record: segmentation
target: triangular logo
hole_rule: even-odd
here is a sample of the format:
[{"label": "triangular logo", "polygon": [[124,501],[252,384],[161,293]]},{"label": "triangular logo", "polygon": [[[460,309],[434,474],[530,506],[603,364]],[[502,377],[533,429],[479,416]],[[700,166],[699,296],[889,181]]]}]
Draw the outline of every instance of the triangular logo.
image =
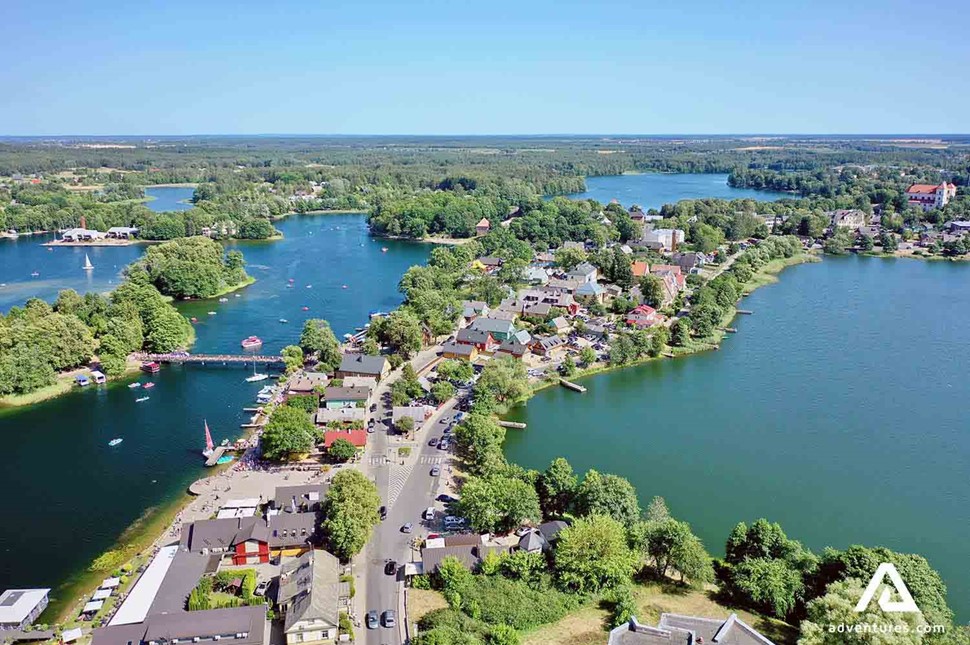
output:
[{"label": "triangular logo", "polygon": [[854,611],[860,613],[866,610],[880,585],[888,574],[891,583],[899,597],[900,601],[890,601],[890,589],[885,587],[878,601],[879,608],[888,613],[916,613],[920,611],[893,563],[884,563],[880,564],[865,590]]}]

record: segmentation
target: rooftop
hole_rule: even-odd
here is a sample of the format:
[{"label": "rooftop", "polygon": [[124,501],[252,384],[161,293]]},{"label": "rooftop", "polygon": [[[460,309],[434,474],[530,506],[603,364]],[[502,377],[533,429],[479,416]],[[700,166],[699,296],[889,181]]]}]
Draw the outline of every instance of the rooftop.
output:
[{"label": "rooftop", "polygon": [[9,589],[0,594],[0,624],[19,624],[26,619],[35,608],[44,601],[51,589],[39,588],[37,589]]}]

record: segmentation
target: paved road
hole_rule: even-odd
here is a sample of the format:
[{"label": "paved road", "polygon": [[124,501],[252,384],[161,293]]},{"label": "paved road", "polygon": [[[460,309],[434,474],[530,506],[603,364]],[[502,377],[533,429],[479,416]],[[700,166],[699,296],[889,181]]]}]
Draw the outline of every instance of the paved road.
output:
[{"label": "paved road", "polygon": [[[355,604],[360,624],[357,641],[369,645],[398,645],[404,642],[404,612],[403,583],[398,581],[396,576],[384,574],[384,568],[388,560],[399,562],[399,568],[419,555],[411,546],[430,532],[422,519],[422,512],[432,504],[440,511],[444,505],[432,501],[445,488],[449,470],[449,454],[427,444],[431,437],[440,437],[453,418],[453,401],[439,409],[410,440],[388,434],[390,409],[389,386],[400,376],[398,372],[389,376],[376,390],[377,410],[372,415],[379,420],[376,433],[371,434],[363,465],[365,472],[374,479],[381,497],[388,509],[387,519],[378,526],[364,551],[355,560],[355,572],[359,580]],[[380,614],[389,609],[397,611],[398,627],[369,630],[364,624],[367,611],[374,610]],[[436,352],[429,349],[412,360],[418,373],[436,357]],[[398,447],[411,447],[412,455],[402,460],[398,455]],[[401,527],[408,522],[413,523],[413,533],[401,533]],[[441,475],[434,477],[429,475],[434,465],[440,465]]]}]

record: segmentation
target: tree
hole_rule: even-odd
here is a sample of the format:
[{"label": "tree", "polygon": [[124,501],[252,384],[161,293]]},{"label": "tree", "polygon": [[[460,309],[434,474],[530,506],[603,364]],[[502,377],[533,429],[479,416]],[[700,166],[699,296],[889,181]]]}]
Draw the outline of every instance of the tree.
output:
[{"label": "tree", "polygon": [[556,265],[566,271],[570,271],[581,263],[587,260],[587,254],[583,250],[572,248],[558,248],[555,253],[555,259]]},{"label": "tree", "polygon": [[477,531],[498,533],[510,531],[526,521],[537,521],[542,518],[538,498],[533,487],[522,480],[498,475],[487,477],[470,477],[464,486],[459,504],[462,515],[468,519],[473,529]]},{"label": "tree", "polygon": [[545,517],[562,515],[571,507],[578,485],[578,478],[568,461],[563,458],[557,458],[552,461],[547,469],[540,475],[536,485],[541,507]]},{"label": "tree", "polygon": [[[824,595],[808,603],[806,620],[801,623],[799,645],[920,645],[925,642],[920,629],[927,625],[924,615],[918,612],[883,612],[877,602],[870,602],[867,608],[861,613],[855,611],[855,606],[864,593],[866,583],[854,577],[831,584]],[[831,631],[830,626],[858,624],[880,625],[880,633],[857,633],[853,631]],[[875,598],[881,597],[884,586],[877,590]]]},{"label": "tree", "polygon": [[580,362],[587,368],[593,365],[597,359],[597,354],[590,345],[585,345],[580,352]]},{"label": "tree", "polygon": [[685,522],[670,518],[657,522],[648,522],[650,526],[647,535],[647,554],[653,559],[655,571],[658,577],[663,578],[668,574],[668,570],[672,568],[680,573],[682,579],[689,579],[692,584],[698,585],[712,581],[714,577],[711,559],[698,538],[692,533],[689,525]]},{"label": "tree", "polygon": [[491,627],[486,638],[487,645],[520,645],[521,640],[517,631],[511,626],[502,624],[498,624]]},{"label": "tree", "polygon": [[280,461],[287,459],[291,454],[305,453],[310,451],[314,444],[316,431],[313,423],[307,413],[300,409],[286,406],[282,406],[274,410],[264,430],[260,440],[263,456],[269,459]]},{"label": "tree", "polygon": [[481,393],[487,393],[492,396],[497,403],[504,406],[510,405],[525,399],[530,391],[525,367],[522,362],[512,357],[501,357],[490,360],[483,369],[473,391],[476,398]]},{"label": "tree", "polygon": [[323,319],[308,319],[304,324],[300,338],[299,345],[307,355],[317,355],[321,369],[326,372],[333,373],[339,368],[342,357],[339,343],[328,322]]},{"label": "tree", "polygon": [[616,586],[628,582],[636,567],[637,557],[627,546],[625,529],[622,524],[605,515],[592,515],[577,520],[574,524],[559,531],[553,554],[554,568],[557,581],[562,588],[582,593],[589,593]]},{"label": "tree", "polygon": [[639,283],[643,303],[655,308],[663,306],[665,295],[663,281],[658,275],[648,274],[641,277]]},{"label": "tree", "polygon": [[865,234],[859,235],[859,246],[861,250],[865,252],[869,252],[873,250],[874,246],[874,242],[872,237]]},{"label": "tree", "polygon": [[803,582],[800,573],[783,560],[760,558],[749,558],[732,567],[731,577],[731,586],[737,595],[759,611],[782,619],[793,612],[803,592]]},{"label": "tree", "polygon": [[432,397],[439,405],[454,397],[456,390],[454,386],[448,381],[439,380],[432,386],[431,393]]},{"label": "tree", "polygon": [[475,413],[471,413],[455,428],[455,444],[456,454],[467,466],[472,473],[480,475],[487,475],[495,472],[505,464],[505,459],[501,448],[505,437],[505,429],[498,424],[494,417]]},{"label": "tree", "polygon": [[618,521],[626,527],[632,526],[640,517],[640,509],[635,488],[627,479],[611,474],[601,474],[592,468],[587,473],[577,491],[573,508],[577,514],[585,516],[594,515],[606,515]]},{"label": "tree", "polygon": [[343,462],[349,461],[356,455],[357,451],[356,447],[349,441],[340,437],[334,441],[328,449],[329,456],[336,461]]},{"label": "tree", "polygon": [[287,373],[291,373],[297,370],[303,366],[304,356],[303,350],[299,346],[291,345],[283,348],[281,355],[286,368]]},{"label": "tree", "polygon": [[680,318],[673,323],[672,330],[672,344],[681,347],[685,347],[690,344],[691,328],[690,321],[684,318]]},{"label": "tree", "polygon": [[243,269],[243,261],[239,253],[228,256],[218,242],[203,236],[185,237],[183,224],[174,241],[148,247],[143,256],[125,270],[128,275],[143,274],[149,282],[158,288],[161,293],[178,298],[205,298],[212,297],[225,288],[238,285],[248,278]]},{"label": "tree", "polygon": [[408,358],[420,350],[423,344],[423,335],[420,321],[414,313],[405,309],[398,309],[388,316],[377,319],[371,323],[371,332],[377,335],[378,340],[403,356]]},{"label": "tree", "polygon": [[379,521],[378,508],[380,504],[380,498],[375,484],[358,470],[343,470],[333,477],[325,506],[325,519],[321,525],[326,537],[331,551],[345,562],[361,550],[369,538],[373,528]]},{"label": "tree", "polygon": [[414,431],[415,425],[414,419],[409,416],[402,416],[395,423],[395,430],[401,434],[409,435]]},{"label": "tree", "polygon": [[441,362],[438,366],[437,371],[440,378],[461,383],[469,381],[474,376],[474,371],[470,362],[462,360],[451,359]]},{"label": "tree", "polygon": [[898,247],[898,242],[896,237],[891,231],[883,230],[880,234],[880,245],[884,253],[893,253],[897,251]]},{"label": "tree", "polygon": [[563,376],[568,377],[573,376],[577,370],[576,365],[572,357],[567,355],[563,360],[560,366],[560,371]]}]

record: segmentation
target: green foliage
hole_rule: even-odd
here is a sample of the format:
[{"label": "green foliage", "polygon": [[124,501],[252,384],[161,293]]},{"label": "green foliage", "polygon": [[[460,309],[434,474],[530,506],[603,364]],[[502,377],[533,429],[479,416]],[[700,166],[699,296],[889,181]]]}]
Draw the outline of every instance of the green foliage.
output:
[{"label": "green foliage", "polygon": [[437,368],[437,372],[440,378],[460,383],[464,383],[468,381],[473,377],[474,373],[472,365],[468,361],[460,360],[451,359],[440,362]]},{"label": "green foliage", "polygon": [[505,464],[505,460],[502,450],[502,445],[506,433],[505,428],[499,426],[495,418],[477,413],[469,413],[455,429],[455,441],[456,455],[464,462],[471,473],[478,475],[487,475],[499,471]]},{"label": "green foliage", "polygon": [[375,484],[359,471],[353,470],[344,470],[334,475],[328,494],[325,512],[326,518],[322,524],[331,551],[345,562],[361,550],[369,538],[373,528],[379,521],[378,509],[380,505],[380,498]]},{"label": "green foliage", "polygon": [[408,358],[420,350],[423,344],[423,337],[421,323],[416,314],[407,309],[402,308],[395,311],[388,316],[376,319],[372,321],[369,333],[374,334],[377,339],[396,353]]},{"label": "green foliage", "polygon": [[640,277],[639,284],[643,303],[655,308],[661,307],[664,301],[665,293],[662,279],[658,275],[648,274]]},{"label": "green foliage", "polygon": [[288,459],[292,454],[307,453],[312,449],[314,445],[316,434],[315,426],[306,411],[297,407],[280,406],[273,411],[261,437],[261,447],[263,456],[270,460],[282,461]]},{"label": "green foliage", "polygon": [[319,406],[319,397],[312,395],[289,395],[284,405],[304,411],[306,413],[315,413]]},{"label": "green foliage", "polygon": [[287,373],[292,373],[299,369],[303,366],[304,359],[303,350],[299,347],[294,345],[290,345],[283,348],[281,355],[286,368]]},{"label": "green foliage", "polygon": [[526,521],[538,521],[541,517],[538,498],[533,487],[522,480],[499,475],[493,475],[489,477],[470,477],[463,487],[461,500],[459,504],[462,515],[468,519],[473,529],[480,532],[507,532],[519,526]]},{"label": "green foliage", "polygon": [[[825,595],[807,604],[807,618],[801,623],[799,645],[891,645],[920,645],[925,642],[924,637],[918,630],[927,625],[925,615],[920,613],[882,612],[877,602],[872,602],[862,614],[854,610],[864,591],[866,583],[856,578],[849,578],[830,585]],[[852,632],[831,632],[829,625],[848,625],[865,624],[885,626],[886,632],[879,634],[860,634]],[[884,590],[880,588],[874,597],[879,598]]]},{"label": "green foliage", "polygon": [[334,441],[328,449],[329,456],[336,461],[341,462],[345,462],[350,460],[356,455],[357,451],[356,447],[349,441],[341,438]]},{"label": "green foliage", "polygon": [[622,524],[606,515],[592,515],[578,519],[573,525],[560,530],[554,549],[554,565],[556,579],[562,588],[582,593],[594,592],[629,582],[639,559],[628,547],[626,532]]},{"label": "green foliage", "polygon": [[512,357],[505,356],[491,359],[485,366],[481,373],[478,381],[473,388],[473,395],[477,398],[484,394],[503,408],[522,401],[529,395],[530,391],[525,367],[522,362]]},{"label": "green foliage", "polygon": [[578,486],[578,478],[568,461],[563,458],[555,458],[549,466],[539,477],[536,486],[543,514],[548,517],[560,516],[572,507]]},{"label": "green foliage", "polygon": [[440,405],[455,396],[456,390],[455,386],[447,381],[438,381],[431,387],[431,395],[434,401]]},{"label": "green foliage", "polygon": [[196,236],[176,240],[148,247],[144,255],[127,269],[129,275],[145,274],[149,282],[157,287],[161,293],[178,298],[210,298],[228,287],[242,283],[248,277],[242,267],[240,255],[228,258],[220,244],[206,237]]},{"label": "green foliage", "polygon": [[315,356],[319,362],[319,370],[332,374],[339,367],[342,357],[339,344],[328,322],[323,319],[307,319],[304,324],[301,334],[299,344],[304,353]]},{"label": "green foliage", "polygon": [[584,367],[589,367],[595,363],[597,359],[597,355],[594,349],[588,345],[584,346],[580,352],[580,361]]},{"label": "green foliage", "polygon": [[628,528],[640,518],[640,508],[635,489],[627,479],[611,474],[602,474],[591,468],[576,491],[573,507],[575,513],[582,516],[603,515],[609,516]]},{"label": "green foliage", "polygon": [[636,614],[638,610],[631,586],[624,584],[616,587],[608,591],[604,594],[604,601],[610,612],[609,624],[610,628],[628,623]]}]

